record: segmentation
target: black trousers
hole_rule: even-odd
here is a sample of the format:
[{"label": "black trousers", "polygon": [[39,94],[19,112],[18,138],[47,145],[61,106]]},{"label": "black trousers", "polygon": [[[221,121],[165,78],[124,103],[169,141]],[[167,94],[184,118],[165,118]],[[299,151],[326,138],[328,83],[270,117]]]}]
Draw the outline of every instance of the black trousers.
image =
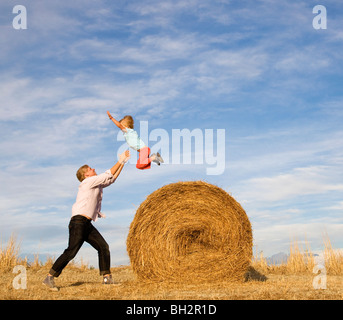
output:
[{"label": "black trousers", "polygon": [[55,277],[58,277],[69,262],[74,258],[81,247],[85,241],[95,248],[98,252],[99,264],[100,275],[110,274],[110,255],[109,246],[107,243],[98,231],[92,224],[90,220],[83,216],[78,215],[72,217],[69,224],[69,239],[68,248],[64,250],[61,256],[56,260],[51,269],[49,273]]}]

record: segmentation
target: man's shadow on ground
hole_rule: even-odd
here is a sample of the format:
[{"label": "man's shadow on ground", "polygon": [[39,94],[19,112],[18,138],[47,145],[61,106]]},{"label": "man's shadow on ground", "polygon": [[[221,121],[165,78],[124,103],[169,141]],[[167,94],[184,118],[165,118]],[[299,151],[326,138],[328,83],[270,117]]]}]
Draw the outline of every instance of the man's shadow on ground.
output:
[{"label": "man's shadow on ground", "polygon": [[251,266],[250,266],[245,274],[244,279],[245,277],[245,282],[250,281],[260,281],[262,282],[267,280],[268,278],[264,275],[255,269]]}]

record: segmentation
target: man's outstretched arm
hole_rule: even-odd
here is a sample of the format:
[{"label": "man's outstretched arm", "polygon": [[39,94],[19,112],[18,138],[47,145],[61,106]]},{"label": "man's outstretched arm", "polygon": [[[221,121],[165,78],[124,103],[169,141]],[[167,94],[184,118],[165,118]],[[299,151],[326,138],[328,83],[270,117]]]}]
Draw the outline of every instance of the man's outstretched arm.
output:
[{"label": "man's outstretched arm", "polygon": [[127,150],[119,156],[119,160],[118,161],[110,170],[111,170],[111,174],[116,178],[118,177],[124,165],[128,160],[130,158],[130,154],[129,150]]}]

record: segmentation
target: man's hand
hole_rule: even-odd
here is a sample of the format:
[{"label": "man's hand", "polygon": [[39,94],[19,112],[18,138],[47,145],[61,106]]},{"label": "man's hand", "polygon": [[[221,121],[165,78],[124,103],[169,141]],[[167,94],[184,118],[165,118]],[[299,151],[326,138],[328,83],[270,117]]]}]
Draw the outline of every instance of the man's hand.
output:
[{"label": "man's hand", "polygon": [[119,160],[118,161],[122,164],[126,163],[129,159],[131,155],[130,154],[129,150],[126,150],[126,151],[122,153],[119,157]]},{"label": "man's hand", "polygon": [[125,163],[127,162],[130,157],[130,153],[128,149],[119,156],[118,162],[111,168],[111,172],[115,179],[118,177],[123,168]]}]

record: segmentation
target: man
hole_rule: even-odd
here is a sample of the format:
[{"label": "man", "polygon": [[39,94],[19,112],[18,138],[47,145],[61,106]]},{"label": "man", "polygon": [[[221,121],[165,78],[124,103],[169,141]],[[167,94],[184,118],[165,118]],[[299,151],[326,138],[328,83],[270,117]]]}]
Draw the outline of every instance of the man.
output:
[{"label": "man", "polygon": [[123,167],[131,156],[128,150],[120,155],[119,160],[112,168],[104,173],[97,175],[94,169],[86,165],[80,167],[76,174],[80,182],[79,188],[76,200],[72,208],[72,216],[69,225],[69,239],[68,248],[64,250],[63,254],[56,260],[49,272],[43,283],[52,290],[56,291],[59,289],[55,286],[54,277],[58,277],[69,262],[74,258],[84,242],[85,241],[94,247],[98,252],[100,276],[103,275],[103,284],[112,284],[116,283],[112,279],[110,268],[110,254],[109,247],[107,243],[98,231],[92,224],[91,221],[96,221],[98,217],[104,217],[104,215],[100,212],[103,192],[103,188],[108,186],[115,182]]}]

